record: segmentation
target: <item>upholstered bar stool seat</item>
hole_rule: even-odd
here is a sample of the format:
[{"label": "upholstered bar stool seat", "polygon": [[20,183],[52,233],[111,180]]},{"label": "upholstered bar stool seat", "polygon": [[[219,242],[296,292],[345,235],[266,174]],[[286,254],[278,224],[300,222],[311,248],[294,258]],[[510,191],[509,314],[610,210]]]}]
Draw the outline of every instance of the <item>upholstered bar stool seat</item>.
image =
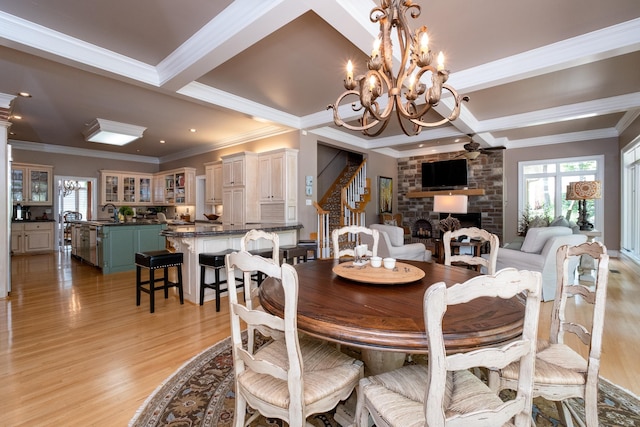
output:
[{"label": "upholstered bar stool seat", "polygon": [[[155,290],[164,290],[164,296],[167,300],[169,288],[176,287],[179,293],[180,303],[183,304],[184,300],[182,278],[183,253],[178,252],[174,253],[167,250],[140,252],[135,254],[136,272],[136,305],[139,306],[141,301],[141,291],[150,294],[150,312],[154,313]],[[175,267],[177,271],[177,282],[169,282],[169,267]],[[141,277],[141,271],[143,267],[149,270],[149,280],[143,281]],[[155,277],[155,270],[162,269],[165,271],[163,277]],[[158,281],[163,281],[163,286],[155,286]],[[148,288],[143,287],[148,284]]]},{"label": "upholstered bar stool seat", "polygon": [[[234,252],[233,248],[227,250],[215,253],[201,253],[199,256],[199,263],[201,268],[200,275],[200,305],[203,305],[204,299],[205,288],[213,289],[215,293],[216,305],[216,312],[220,312],[220,301],[221,293],[229,290],[225,285],[224,289],[221,285],[227,284],[227,279],[221,280],[220,277],[220,269],[225,268],[225,258],[227,254]],[[214,282],[206,283],[205,276],[206,268],[210,268],[214,269]],[[244,287],[241,283],[238,287]]]},{"label": "upholstered bar stool seat", "polygon": [[283,263],[284,263],[290,260],[291,264],[296,264],[300,262],[307,262],[308,251],[308,247],[301,246],[297,245],[290,245],[286,246],[280,246],[280,256]]}]

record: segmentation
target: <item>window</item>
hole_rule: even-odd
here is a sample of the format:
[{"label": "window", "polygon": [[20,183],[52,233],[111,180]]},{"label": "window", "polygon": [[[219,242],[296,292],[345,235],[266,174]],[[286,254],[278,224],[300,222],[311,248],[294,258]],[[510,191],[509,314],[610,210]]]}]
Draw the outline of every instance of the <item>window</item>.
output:
[{"label": "window", "polygon": [[[552,220],[560,215],[576,223],[578,216],[578,203],[574,200],[566,200],[566,187],[570,182],[600,180],[604,190],[603,174],[604,162],[603,156],[590,156],[565,159],[538,160],[519,163],[519,193],[518,208],[521,216],[528,212],[530,218],[538,216]],[[601,200],[587,200],[588,221],[594,224],[596,229],[603,230],[604,223],[601,204]]]}]

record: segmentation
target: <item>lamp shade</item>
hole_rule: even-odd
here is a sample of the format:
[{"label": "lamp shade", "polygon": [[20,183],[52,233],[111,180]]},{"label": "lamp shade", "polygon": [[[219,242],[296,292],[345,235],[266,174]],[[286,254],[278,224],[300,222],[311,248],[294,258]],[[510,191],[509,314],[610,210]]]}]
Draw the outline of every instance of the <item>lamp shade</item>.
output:
[{"label": "lamp shade", "polygon": [[597,199],[601,199],[601,185],[600,181],[581,181],[577,182],[571,182],[567,187],[566,196],[566,200],[574,200]]},{"label": "lamp shade", "polygon": [[467,208],[468,196],[464,195],[435,195],[434,198],[434,211],[444,213],[467,213]]}]

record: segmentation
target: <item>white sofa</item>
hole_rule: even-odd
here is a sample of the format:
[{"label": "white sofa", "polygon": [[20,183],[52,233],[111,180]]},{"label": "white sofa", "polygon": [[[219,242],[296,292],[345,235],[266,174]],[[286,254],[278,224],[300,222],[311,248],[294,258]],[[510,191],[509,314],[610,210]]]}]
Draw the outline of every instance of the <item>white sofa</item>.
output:
[{"label": "white sofa", "polygon": [[[530,228],[521,244],[510,244],[498,249],[496,270],[511,267],[523,270],[539,271],[542,275],[542,301],[554,300],[555,296],[557,279],[556,264],[556,253],[558,248],[563,245],[576,245],[586,242],[587,238],[584,234],[574,234],[571,228],[560,226],[556,227],[550,227]],[[579,261],[578,258],[569,261],[569,271],[575,271]]]},{"label": "white sofa", "polygon": [[[380,234],[378,249],[378,256],[395,258],[401,260],[431,261],[432,255],[431,251],[426,249],[425,245],[421,243],[404,244],[404,229],[398,226],[379,224],[371,224],[368,228],[378,230]],[[365,239],[371,239],[370,236],[361,235],[362,243],[367,243],[371,248],[372,242]]]}]

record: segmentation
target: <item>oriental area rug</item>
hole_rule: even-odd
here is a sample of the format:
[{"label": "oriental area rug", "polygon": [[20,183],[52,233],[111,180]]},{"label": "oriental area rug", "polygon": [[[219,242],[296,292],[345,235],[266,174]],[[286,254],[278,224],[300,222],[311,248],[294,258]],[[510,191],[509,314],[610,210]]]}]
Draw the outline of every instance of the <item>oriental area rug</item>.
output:
[{"label": "oriental area rug", "polygon": [[[170,377],[163,382],[143,404],[129,423],[129,427],[153,427],[160,426],[183,427],[222,427],[233,426],[234,410],[234,378],[232,352],[229,337],[202,352],[187,362]],[[614,426],[627,427],[640,426],[640,403],[634,395],[601,378],[599,382],[599,426]],[[558,420],[555,404],[537,397],[534,401],[534,415],[537,426],[563,426]],[[340,426],[334,421],[332,412],[313,416],[308,421],[316,427],[327,427]],[[282,421],[259,417],[250,425],[254,427],[287,426]],[[581,400],[576,399],[570,403],[577,412],[584,417],[584,412]],[[414,359],[413,364],[421,361]]]}]

